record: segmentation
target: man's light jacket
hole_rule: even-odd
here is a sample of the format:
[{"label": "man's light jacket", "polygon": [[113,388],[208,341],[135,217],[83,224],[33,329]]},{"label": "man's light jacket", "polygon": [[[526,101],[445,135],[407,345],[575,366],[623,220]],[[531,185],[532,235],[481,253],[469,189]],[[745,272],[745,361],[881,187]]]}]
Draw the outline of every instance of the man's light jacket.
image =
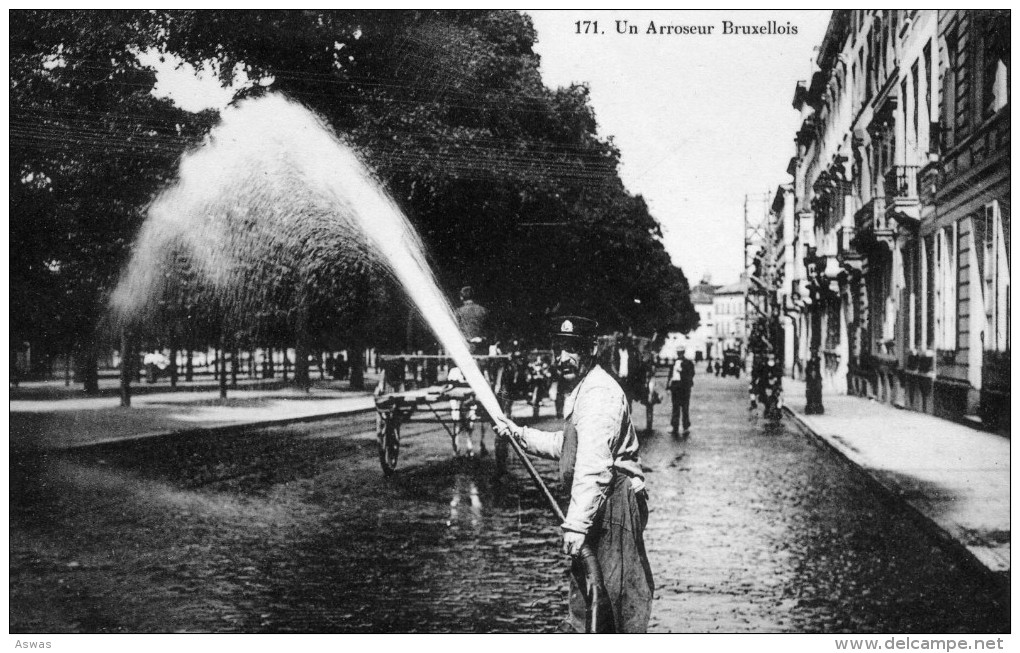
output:
[{"label": "man's light jacket", "polygon": [[[562,528],[581,533],[587,533],[604,501],[615,471],[629,477],[636,493],[644,489],[644,478],[638,454],[639,443],[630,418],[628,401],[619,384],[600,366],[594,366],[565,400],[565,417],[576,429],[578,441],[569,508]],[[558,459],[563,451],[564,431],[550,432],[524,427],[522,437],[528,451],[543,458]]]}]

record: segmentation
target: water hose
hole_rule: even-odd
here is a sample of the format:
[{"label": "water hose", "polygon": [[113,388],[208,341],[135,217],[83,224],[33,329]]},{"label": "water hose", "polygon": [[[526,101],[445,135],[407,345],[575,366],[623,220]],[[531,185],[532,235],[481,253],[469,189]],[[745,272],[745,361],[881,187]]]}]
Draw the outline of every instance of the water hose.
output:
[{"label": "water hose", "polygon": [[[608,596],[605,590],[604,580],[594,552],[588,544],[584,543],[575,558],[584,568],[584,584],[587,609],[586,616],[585,633],[605,632],[609,630],[611,620],[607,619],[608,611]],[[508,441],[530,476],[545,498],[550,508],[561,524],[565,520],[565,516],[549,489],[520,445],[513,437],[506,437]]]}]

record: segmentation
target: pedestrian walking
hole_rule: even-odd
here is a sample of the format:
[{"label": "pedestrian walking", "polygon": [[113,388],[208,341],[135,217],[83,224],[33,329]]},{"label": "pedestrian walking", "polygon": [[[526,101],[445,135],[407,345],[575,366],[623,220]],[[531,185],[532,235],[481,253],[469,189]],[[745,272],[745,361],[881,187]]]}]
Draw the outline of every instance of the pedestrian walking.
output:
[{"label": "pedestrian walking", "polygon": [[524,449],[537,456],[559,460],[563,483],[571,489],[569,506],[563,526],[563,551],[574,557],[569,602],[569,616],[562,629],[569,632],[584,632],[586,613],[585,592],[577,578],[584,578],[577,556],[585,543],[591,548],[604,576],[605,588],[612,610],[612,629],[619,633],[646,632],[653,594],[653,579],[643,540],[648,514],[644,477],[639,457],[639,444],[630,416],[626,394],[617,381],[596,362],[597,322],[583,317],[563,316],[553,320],[553,347],[560,361],[577,368],[580,381],[564,402],[566,419],[563,431],[550,432],[519,426],[507,419],[499,420],[495,427],[500,436],[514,438]]},{"label": "pedestrian walking", "polygon": [[677,351],[677,358],[673,365],[670,376],[669,385],[672,402],[671,433],[675,436],[680,434],[679,428],[682,413],[683,436],[689,435],[691,423],[690,418],[690,400],[695,374],[695,365],[685,354],[684,348],[680,347]]}]

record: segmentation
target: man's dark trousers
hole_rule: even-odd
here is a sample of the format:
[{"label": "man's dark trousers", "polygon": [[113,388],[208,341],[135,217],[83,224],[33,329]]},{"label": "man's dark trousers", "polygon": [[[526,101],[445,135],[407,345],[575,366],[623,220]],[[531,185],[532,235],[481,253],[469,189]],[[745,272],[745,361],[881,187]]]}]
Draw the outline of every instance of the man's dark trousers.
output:
[{"label": "man's dark trousers", "polygon": [[680,415],[682,410],[682,419],[684,431],[691,426],[689,411],[689,407],[692,388],[692,384],[676,383],[670,388],[672,397],[672,416],[671,423],[673,431],[677,431],[680,423]]}]

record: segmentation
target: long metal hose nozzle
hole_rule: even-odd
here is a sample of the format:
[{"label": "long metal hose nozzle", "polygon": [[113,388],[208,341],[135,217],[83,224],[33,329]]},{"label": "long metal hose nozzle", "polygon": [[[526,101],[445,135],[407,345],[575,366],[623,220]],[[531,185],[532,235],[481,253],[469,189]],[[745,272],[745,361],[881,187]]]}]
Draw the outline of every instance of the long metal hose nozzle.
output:
[{"label": "long metal hose nozzle", "polygon": [[[601,570],[594,552],[586,542],[576,557],[584,569],[583,585],[578,585],[585,588],[587,606],[586,633],[611,632],[613,628],[611,610]],[[565,515],[532,463],[517,441],[512,437],[507,437],[509,443],[535,483],[541,491],[553,513],[561,524],[565,519]]]}]

